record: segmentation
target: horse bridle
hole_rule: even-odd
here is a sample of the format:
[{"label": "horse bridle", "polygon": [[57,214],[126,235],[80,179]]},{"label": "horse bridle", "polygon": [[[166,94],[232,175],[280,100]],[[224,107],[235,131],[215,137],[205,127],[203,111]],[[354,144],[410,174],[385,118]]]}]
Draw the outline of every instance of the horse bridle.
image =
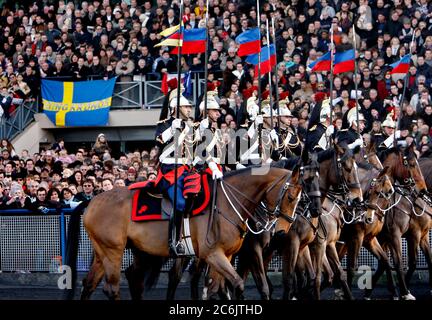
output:
[{"label": "horse bridle", "polygon": [[304,190],[308,190],[308,183],[307,185],[304,179],[304,175],[305,171],[315,171],[316,178],[317,177],[319,177],[319,166],[314,160],[311,164],[304,166],[300,167],[300,171],[301,183],[302,187],[301,200],[300,201],[305,204],[303,208],[303,210],[302,215],[305,216],[305,213],[308,212],[310,204],[312,203],[312,198],[317,198],[321,199],[322,194],[321,193],[319,188],[316,190],[304,192]]}]

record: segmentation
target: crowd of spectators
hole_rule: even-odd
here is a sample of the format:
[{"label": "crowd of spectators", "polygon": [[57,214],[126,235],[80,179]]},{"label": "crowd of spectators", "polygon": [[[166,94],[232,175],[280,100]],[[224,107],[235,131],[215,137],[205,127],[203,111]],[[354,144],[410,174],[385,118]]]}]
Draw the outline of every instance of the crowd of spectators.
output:
[{"label": "crowd of spectators", "polygon": [[[144,76],[148,79],[161,79],[164,73],[175,73],[177,68],[177,56],[170,53],[171,47],[155,47],[163,38],[158,34],[165,29],[177,25],[181,19],[187,28],[203,27],[206,11],[209,15],[208,28],[209,40],[208,81],[217,84],[222,112],[219,125],[222,130],[235,130],[248,121],[246,102],[258,85],[264,93],[270,88],[267,76],[258,81],[253,68],[237,55],[236,36],[257,24],[256,1],[228,0],[210,0],[208,9],[204,0],[184,0],[184,15],[179,17],[179,0],[79,1],[47,1],[4,1],[0,18],[0,104],[6,116],[13,112],[13,99],[27,99],[38,95],[41,79],[53,77],[80,80],[118,76],[120,81],[133,81],[134,76]],[[263,44],[267,43],[265,21],[274,17],[277,65],[272,76],[273,91],[277,73],[279,94],[286,96],[293,116],[292,127],[304,142],[310,110],[317,101],[330,94],[330,77],[328,73],[310,72],[307,66],[328,51],[332,30],[337,51],[353,48],[353,26],[356,27],[357,60],[358,70],[357,77],[352,72],[335,75],[333,79],[333,99],[339,99],[334,108],[336,128],[340,128],[342,116],[355,102],[354,88],[357,82],[359,103],[366,120],[366,135],[380,132],[382,122],[390,116],[399,117],[403,136],[417,143],[418,154],[428,156],[431,150],[432,106],[432,3],[427,0],[294,0],[290,1],[271,0],[261,1],[260,16]],[[96,192],[141,179],[154,178],[156,165],[155,151],[123,155],[117,160],[110,159],[110,151],[103,136],[99,136],[92,150],[79,150],[73,155],[68,154],[61,140],[49,150],[30,156],[25,150],[17,154],[5,139],[2,143],[2,158],[0,170],[0,186],[4,195],[1,207],[31,207],[36,203],[45,203],[42,207],[60,199],[65,204],[87,198]],[[204,72],[204,54],[184,55],[181,61],[182,71]],[[390,65],[412,52],[405,93],[403,75],[392,75]]]},{"label": "crowd of spectators", "polygon": [[82,201],[89,200],[96,194],[117,187],[127,186],[136,182],[156,179],[157,174],[158,160],[156,147],[146,151],[121,154],[117,160],[111,158],[111,150],[104,134],[99,134],[91,149],[80,148],[73,154],[68,153],[63,140],[54,143],[49,149],[30,155],[27,150],[23,150],[18,154],[10,142],[5,139],[1,140],[0,177],[0,210],[17,209],[26,209],[42,213],[46,213],[53,209],[68,208],[74,208]]}]

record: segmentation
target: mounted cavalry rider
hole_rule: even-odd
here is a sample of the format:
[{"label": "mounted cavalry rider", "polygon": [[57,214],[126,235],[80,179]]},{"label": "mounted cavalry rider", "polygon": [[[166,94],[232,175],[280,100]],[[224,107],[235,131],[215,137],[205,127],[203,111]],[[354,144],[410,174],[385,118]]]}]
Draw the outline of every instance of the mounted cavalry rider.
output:
[{"label": "mounted cavalry rider", "polygon": [[386,150],[394,146],[394,138],[398,139],[401,138],[401,130],[397,130],[395,133],[396,126],[395,122],[389,114],[386,119],[382,124],[382,132],[377,133],[372,136],[372,139],[377,150],[377,154],[380,155]]},{"label": "mounted cavalry rider", "polygon": [[291,121],[293,117],[290,110],[287,108],[288,98],[283,100],[279,101],[278,115],[280,123],[280,127],[275,129],[279,136],[279,153],[282,158],[289,158],[295,156],[300,156],[302,152],[302,146],[299,138],[291,126]]},{"label": "mounted cavalry rider", "polygon": [[[169,118],[158,122],[156,130],[156,142],[161,152],[159,159],[161,163],[157,181],[163,194],[168,197],[172,204],[176,203],[176,210],[173,210],[169,218],[169,246],[170,254],[174,256],[185,254],[185,249],[183,245],[179,240],[182,219],[185,212],[186,202],[183,193],[184,178],[189,170],[188,164],[192,161],[187,151],[191,149],[186,142],[187,137],[193,135],[193,128],[190,124],[190,117],[192,113],[192,104],[181,94],[180,99],[179,118],[176,118],[177,98],[177,90],[174,90],[170,93],[168,102],[169,110]],[[177,184],[176,201],[174,201],[175,187],[175,181]],[[176,144],[178,152],[177,159],[175,159]],[[175,169],[177,166],[177,180],[175,177]],[[165,112],[162,108],[162,113]]]},{"label": "mounted cavalry rider", "polygon": [[[356,107],[353,107],[345,113],[342,123],[342,129],[337,132],[336,137],[338,143],[345,142],[348,146],[348,147],[356,152],[363,146],[363,139],[361,133],[365,127],[365,120],[364,115],[360,111],[359,106],[356,112]],[[358,117],[359,129],[357,126],[357,111],[358,113]]]},{"label": "mounted cavalry rider", "polygon": [[334,128],[330,121],[330,114],[331,110],[330,105],[330,99],[326,99],[317,103],[314,107],[311,113],[306,139],[306,147],[308,151],[313,153],[328,149],[330,146],[330,139],[334,132]]},{"label": "mounted cavalry rider", "polygon": [[217,122],[221,115],[220,106],[215,97],[216,97],[218,93],[216,87],[213,91],[207,91],[207,115],[204,115],[205,111],[205,100],[202,101],[199,106],[201,122],[197,123],[200,142],[194,153],[195,157],[193,165],[196,166],[202,166],[208,163],[208,167],[212,170],[213,178],[219,179],[222,177],[222,173],[217,165],[222,163],[223,150],[222,149],[223,145],[222,134]]}]

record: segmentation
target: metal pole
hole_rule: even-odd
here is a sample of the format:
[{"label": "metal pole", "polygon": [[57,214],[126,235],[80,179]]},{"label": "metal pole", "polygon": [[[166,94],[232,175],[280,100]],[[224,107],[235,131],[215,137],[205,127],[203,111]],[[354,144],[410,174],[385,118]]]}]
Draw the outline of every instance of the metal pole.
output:
[{"label": "metal pole", "polygon": [[[269,89],[270,109],[270,118],[271,126],[272,130],[274,128],[273,117],[273,113],[272,94],[272,89],[271,72],[271,68],[269,72],[268,71],[269,85]],[[267,49],[270,61],[271,54],[270,56],[270,45],[269,28],[268,17],[266,20],[266,31],[267,45]]]},{"label": "metal pole", "polygon": [[[179,21],[180,25],[179,34],[178,54],[177,69],[178,67],[177,74],[177,97],[176,118],[178,119],[180,115],[179,111],[180,107],[181,83],[181,56],[183,36],[183,24],[182,20],[183,12],[183,0],[181,0],[180,7],[180,17]],[[174,178],[175,178],[174,185],[173,216],[174,219],[176,219],[177,211],[177,196],[178,168],[177,164],[178,160],[178,135],[175,131],[174,141],[175,139],[175,144],[174,155],[175,159]],[[176,241],[176,238],[171,240]]]},{"label": "metal pole", "polygon": [[332,117],[333,107],[333,99],[332,95],[333,87],[333,79],[334,59],[334,42],[333,35],[334,31],[333,30],[333,25],[331,28],[331,43],[330,47],[331,53],[331,61],[330,80],[330,125],[332,125],[333,121],[333,115]]},{"label": "metal pole", "polygon": [[[278,83],[278,71],[277,64],[276,62],[275,70],[274,75],[275,73],[275,94],[276,102],[278,113],[278,119],[277,117],[278,124],[278,128],[280,128],[280,109],[279,102]],[[273,44],[275,48],[275,52],[277,52],[276,43],[275,30],[274,17],[272,17],[272,34]]]},{"label": "metal pole", "polygon": [[208,41],[209,41],[208,36],[208,18],[209,4],[209,0],[207,0],[206,3],[206,15],[205,20],[206,26],[205,24],[206,32],[206,37],[205,66],[205,74],[204,93],[204,114],[203,118],[207,118],[207,89],[208,69],[208,52],[209,48]]},{"label": "metal pole", "polygon": [[358,74],[356,55],[356,36],[355,27],[353,24],[353,35],[354,55],[354,59],[355,69],[354,73],[355,85],[355,98],[356,102],[355,106],[356,110],[356,115],[357,131],[360,136],[359,118],[358,103],[358,89],[357,72]]},{"label": "metal pole", "polygon": [[[259,34],[260,42],[260,50],[258,54],[258,98],[259,114],[261,115],[262,108],[261,104],[262,100],[261,91],[261,73],[260,69],[261,57],[261,42],[260,21],[260,15],[259,0],[257,0],[257,22]],[[262,125],[259,125],[258,130],[258,141],[259,145],[258,146],[259,158],[262,159]]]}]

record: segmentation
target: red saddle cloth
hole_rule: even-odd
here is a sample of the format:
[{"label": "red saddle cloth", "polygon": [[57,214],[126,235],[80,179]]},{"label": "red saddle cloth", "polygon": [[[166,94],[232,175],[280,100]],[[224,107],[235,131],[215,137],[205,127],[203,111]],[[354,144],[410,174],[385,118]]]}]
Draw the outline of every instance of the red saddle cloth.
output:
[{"label": "red saddle cloth", "polygon": [[[132,211],[131,215],[132,221],[148,221],[167,220],[162,214],[162,198],[161,192],[158,186],[158,180],[151,180],[132,184],[127,188],[133,192],[132,203]],[[192,216],[196,216],[203,212],[210,202],[210,192],[209,179],[210,173],[207,171],[202,174],[194,173],[187,176],[184,181],[184,189],[183,193],[188,199],[192,198],[193,203],[192,210]]]}]

